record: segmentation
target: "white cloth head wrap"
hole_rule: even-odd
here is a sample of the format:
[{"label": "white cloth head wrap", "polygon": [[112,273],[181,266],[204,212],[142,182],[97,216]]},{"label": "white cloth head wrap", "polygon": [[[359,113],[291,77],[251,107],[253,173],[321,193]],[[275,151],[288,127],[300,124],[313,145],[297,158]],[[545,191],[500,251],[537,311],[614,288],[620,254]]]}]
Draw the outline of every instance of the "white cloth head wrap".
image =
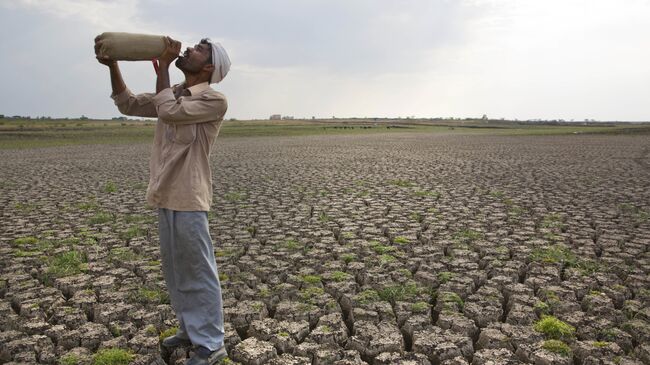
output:
[{"label": "white cloth head wrap", "polygon": [[212,52],[212,60],[215,67],[211,77],[210,83],[218,83],[223,80],[227,74],[231,66],[231,62],[225,50],[219,42],[207,41],[210,43]]}]

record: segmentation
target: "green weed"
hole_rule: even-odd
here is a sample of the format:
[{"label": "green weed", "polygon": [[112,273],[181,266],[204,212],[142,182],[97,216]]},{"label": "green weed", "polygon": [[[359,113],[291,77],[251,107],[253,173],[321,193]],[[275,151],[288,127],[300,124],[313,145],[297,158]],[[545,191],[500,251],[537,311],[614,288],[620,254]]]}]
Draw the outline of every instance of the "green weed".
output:
[{"label": "green weed", "polygon": [[115,348],[108,349],[104,349],[100,350],[95,354],[93,356],[93,360],[92,365],[127,365],[136,357],[128,350],[121,349]]},{"label": "green weed", "polygon": [[117,186],[114,182],[110,181],[109,181],[103,186],[102,191],[106,193],[114,193],[118,191]]},{"label": "green weed", "polygon": [[555,317],[546,315],[544,316],[538,321],[533,326],[536,331],[542,333],[547,337],[551,339],[558,340],[569,338],[573,337],[575,331],[574,327],[560,320]]},{"label": "green weed", "polygon": [[547,340],[542,343],[542,348],[551,352],[559,354],[562,356],[567,357],[571,354],[571,350],[569,346],[565,343],[559,340],[550,339],[552,340]]}]

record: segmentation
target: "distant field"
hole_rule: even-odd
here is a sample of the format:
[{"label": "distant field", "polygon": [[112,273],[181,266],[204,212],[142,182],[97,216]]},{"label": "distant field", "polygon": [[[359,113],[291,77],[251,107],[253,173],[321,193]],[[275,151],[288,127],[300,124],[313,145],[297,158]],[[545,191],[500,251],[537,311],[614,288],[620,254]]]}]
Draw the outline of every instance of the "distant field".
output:
[{"label": "distant field", "polygon": [[[375,122],[371,120],[351,119],[352,120],[284,121],[225,121],[221,128],[220,138],[256,136],[293,136],[383,133],[414,133],[508,135],[550,135],[606,133],[617,134],[650,134],[650,123],[640,124],[574,125],[520,124],[512,122],[493,122],[441,120],[436,122],[419,120],[400,120]],[[70,145],[97,144],[121,144],[144,143],[152,141],[154,121],[113,121],[91,120],[26,120],[0,119],[0,149],[18,149]]]}]

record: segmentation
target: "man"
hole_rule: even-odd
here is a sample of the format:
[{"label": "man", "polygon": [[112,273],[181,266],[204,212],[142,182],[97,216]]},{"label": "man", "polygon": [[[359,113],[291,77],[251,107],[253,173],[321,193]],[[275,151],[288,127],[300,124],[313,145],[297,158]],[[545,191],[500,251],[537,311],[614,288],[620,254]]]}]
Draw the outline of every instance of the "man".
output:
[{"label": "man", "polygon": [[[185,363],[189,365],[214,364],[227,356],[224,341],[223,315],[221,289],[208,226],[207,214],[212,200],[212,186],[209,156],[227,108],[225,96],[210,88],[209,83],[219,83],[229,71],[230,59],[220,44],[204,39],[193,47],[188,47],[180,57],[181,43],[166,36],[166,49],[158,60],[156,94],[148,93],[135,95],[125,86],[117,61],[98,57],[99,62],[109,67],[114,101],[120,111],[128,116],[157,117],[150,167],[150,178],[146,196],[149,204],[158,208],[161,257],[163,273],[173,307],[180,325],[176,335],[163,339],[162,346],[168,349],[191,344],[195,346],[194,356]],[[185,82],[170,88],[169,67],[174,60],[176,66],[184,73]],[[101,46],[101,39],[96,39],[96,51]]]}]

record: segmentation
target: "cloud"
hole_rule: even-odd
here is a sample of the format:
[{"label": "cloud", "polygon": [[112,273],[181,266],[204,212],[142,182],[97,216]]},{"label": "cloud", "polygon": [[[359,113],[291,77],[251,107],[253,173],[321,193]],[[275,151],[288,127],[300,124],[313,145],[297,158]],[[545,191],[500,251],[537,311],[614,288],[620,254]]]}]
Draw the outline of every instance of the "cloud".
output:
[{"label": "cloud", "polygon": [[108,1],[96,0],[10,0],[3,5],[15,8],[20,7],[30,10],[41,12],[65,20],[74,19],[95,27],[101,29],[109,29],[113,27],[127,31],[146,31],[147,27],[145,26],[143,21],[138,15],[137,1],[123,0]]}]

